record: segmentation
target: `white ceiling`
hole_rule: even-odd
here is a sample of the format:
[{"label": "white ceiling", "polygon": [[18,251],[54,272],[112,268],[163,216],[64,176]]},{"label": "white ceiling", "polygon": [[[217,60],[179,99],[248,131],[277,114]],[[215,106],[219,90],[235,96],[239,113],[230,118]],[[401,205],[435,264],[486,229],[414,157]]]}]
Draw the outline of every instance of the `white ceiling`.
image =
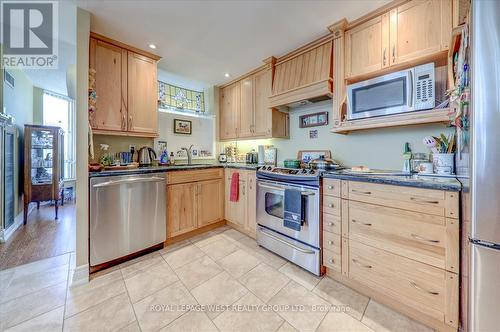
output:
[{"label": "white ceiling", "polygon": [[[326,27],[345,17],[349,20],[355,19],[389,2],[391,0],[332,0],[328,1],[308,0],[261,0],[247,1],[211,0],[199,1],[195,0],[179,1],[77,0],[77,5],[92,13],[91,28],[96,32],[132,45],[139,48],[148,49],[150,43],[156,44],[157,49],[153,52],[163,57],[158,66],[170,72],[210,84],[220,84],[262,65],[262,60],[272,55],[279,56],[327,33]],[[230,79],[223,77],[226,72],[232,74]]]}]

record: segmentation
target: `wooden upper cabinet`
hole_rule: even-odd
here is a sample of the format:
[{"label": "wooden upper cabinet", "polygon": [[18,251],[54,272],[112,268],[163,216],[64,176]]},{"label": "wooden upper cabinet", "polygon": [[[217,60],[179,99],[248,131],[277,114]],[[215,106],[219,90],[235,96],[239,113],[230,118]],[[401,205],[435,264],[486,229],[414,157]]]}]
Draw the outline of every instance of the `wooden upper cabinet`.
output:
[{"label": "wooden upper cabinet", "polygon": [[381,69],[389,65],[389,14],[384,14],[360,25],[346,32],[345,39],[346,46],[345,63],[345,73],[346,77],[351,77],[368,73]]},{"label": "wooden upper cabinet", "polygon": [[377,71],[396,65],[419,63],[423,61],[432,61],[434,56],[447,56],[440,53],[448,49],[452,26],[452,0],[414,0],[405,3],[381,15],[348,29],[345,33],[345,78],[350,79],[360,76],[370,74],[376,77]]},{"label": "wooden upper cabinet", "polygon": [[221,89],[220,94],[220,108],[219,112],[220,122],[220,140],[228,139],[232,139],[237,138],[238,129],[239,123],[240,101],[240,87],[239,83],[235,83]]},{"label": "wooden upper cabinet", "polygon": [[155,134],[158,130],[157,91],[157,70],[156,61],[141,55],[128,51],[128,130],[134,132]]},{"label": "wooden upper cabinet", "polygon": [[94,129],[109,130],[117,131],[126,130],[127,123],[126,114],[126,105],[127,65],[126,60],[128,52],[114,45],[92,38],[90,41],[90,67],[96,71],[95,76],[95,90],[98,95],[96,102],[96,110],[91,120],[91,124]]},{"label": "wooden upper cabinet", "polygon": [[240,124],[239,129],[238,136],[244,138],[253,136],[254,122],[255,117],[254,108],[254,80],[253,75],[244,79],[239,82],[240,86],[241,98],[240,105],[241,105],[239,117],[240,117]]},{"label": "wooden upper cabinet", "polygon": [[272,79],[272,72],[269,70],[265,70],[255,74],[254,79],[254,128],[253,126],[254,136],[263,136],[270,135],[272,130],[272,119],[271,119],[273,111],[269,108],[269,96],[271,95]]},{"label": "wooden upper cabinet", "polygon": [[157,62],[160,58],[153,54],[91,32],[89,56],[89,68],[95,70],[96,111],[90,117],[90,122],[95,134],[130,135],[148,137],[156,137],[158,132],[157,123],[158,119],[157,102],[158,98],[157,83]]},{"label": "wooden upper cabinet", "polygon": [[413,0],[390,11],[390,26],[391,64],[396,64],[410,61],[448,49],[449,40],[452,28],[452,15],[451,0],[433,0],[417,1]]},{"label": "wooden upper cabinet", "polygon": [[271,137],[288,138],[289,123],[289,119],[287,114],[271,108],[269,105],[269,96],[271,95],[272,75],[272,71],[267,68],[255,72],[235,82],[220,89],[220,108],[219,112],[220,122],[219,135],[221,140],[235,139],[240,138],[267,138]]}]

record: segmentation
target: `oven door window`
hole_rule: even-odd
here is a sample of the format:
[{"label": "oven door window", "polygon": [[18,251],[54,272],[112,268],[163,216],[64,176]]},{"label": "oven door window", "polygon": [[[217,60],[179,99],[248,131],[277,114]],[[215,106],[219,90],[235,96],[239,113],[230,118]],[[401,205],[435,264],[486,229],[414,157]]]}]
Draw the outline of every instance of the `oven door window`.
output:
[{"label": "oven door window", "polygon": [[280,219],[284,219],[284,198],[283,194],[278,194],[271,192],[266,192],[265,195],[265,209],[266,213]]},{"label": "oven door window", "polygon": [[387,108],[404,106],[407,102],[407,77],[403,76],[398,78],[353,89],[352,92],[352,113],[354,114],[385,109]]}]

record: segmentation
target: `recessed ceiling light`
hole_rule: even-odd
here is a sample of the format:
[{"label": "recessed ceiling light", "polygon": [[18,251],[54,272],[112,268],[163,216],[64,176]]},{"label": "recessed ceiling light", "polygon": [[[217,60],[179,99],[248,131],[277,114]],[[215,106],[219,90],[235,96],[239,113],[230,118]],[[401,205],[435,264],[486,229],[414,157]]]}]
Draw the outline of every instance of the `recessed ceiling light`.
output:
[{"label": "recessed ceiling light", "polygon": [[149,47],[152,49],[156,49],[156,45],[151,43],[150,45],[149,43]]},{"label": "recessed ceiling light", "polygon": [[227,79],[228,77],[229,79],[230,75],[229,73],[225,73],[224,75]]}]

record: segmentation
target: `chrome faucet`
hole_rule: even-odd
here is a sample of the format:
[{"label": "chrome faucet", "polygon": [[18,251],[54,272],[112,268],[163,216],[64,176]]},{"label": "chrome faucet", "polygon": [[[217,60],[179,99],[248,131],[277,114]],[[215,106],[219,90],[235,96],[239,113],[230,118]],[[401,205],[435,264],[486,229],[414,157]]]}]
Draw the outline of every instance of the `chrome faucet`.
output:
[{"label": "chrome faucet", "polygon": [[192,145],[188,148],[183,147],[180,149],[186,151],[188,160],[188,165],[191,165],[192,163],[192,149],[194,145]]}]

